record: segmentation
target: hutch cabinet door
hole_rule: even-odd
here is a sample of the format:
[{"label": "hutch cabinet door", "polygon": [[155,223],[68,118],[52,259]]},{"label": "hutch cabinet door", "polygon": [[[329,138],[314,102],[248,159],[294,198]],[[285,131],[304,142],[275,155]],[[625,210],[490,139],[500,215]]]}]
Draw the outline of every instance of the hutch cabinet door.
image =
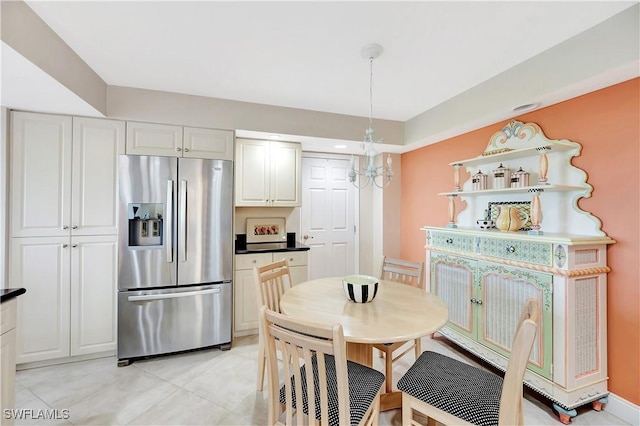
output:
[{"label": "hutch cabinet door", "polygon": [[551,380],[552,346],[552,291],[553,275],[494,263],[478,261],[478,282],[480,290],[479,299],[483,301],[478,310],[478,342],[509,358],[514,333],[523,307],[528,299],[532,297],[537,298],[539,309],[539,327],[530,358],[528,368]]},{"label": "hutch cabinet door", "polygon": [[430,270],[431,280],[431,291],[444,302],[449,310],[449,321],[446,326],[473,340],[476,340],[476,323],[474,319],[474,303],[476,291],[475,279],[478,261],[462,257],[433,252],[431,256]]}]

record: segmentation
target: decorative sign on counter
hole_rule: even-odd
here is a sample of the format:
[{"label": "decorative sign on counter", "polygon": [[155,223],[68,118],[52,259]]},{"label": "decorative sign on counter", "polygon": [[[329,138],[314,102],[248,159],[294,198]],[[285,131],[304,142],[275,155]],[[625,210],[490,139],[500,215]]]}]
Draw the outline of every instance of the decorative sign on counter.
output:
[{"label": "decorative sign on counter", "polygon": [[270,242],[286,242],[286,223],[285,218],[282,217],[278,218],[246,218],[246,239],[247,243]]}]

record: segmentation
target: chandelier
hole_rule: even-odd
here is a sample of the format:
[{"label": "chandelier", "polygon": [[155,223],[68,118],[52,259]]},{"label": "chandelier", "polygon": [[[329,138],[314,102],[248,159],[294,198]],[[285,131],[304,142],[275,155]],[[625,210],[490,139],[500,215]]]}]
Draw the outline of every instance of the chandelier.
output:
[{"label": "chandelier", "polygon": [[369,125],[365,132],[363,144],[365,161],[364,162],[364,168],[360,168],[360,161],[355,159],[352,154],[348,176],[351,183],[358,188],[363,188],[369,185],[374,185],[380,188],[386,187],[391,181],[393,176],[392,165],[392,160],[389,153],[387,154],[386,163],[382,165],[377,165],[377,160],[380,155],[374,147],[374,143],[380,143],[382,140],[374,141],[372,92],[373,68],[373,60],[381,55],[383,48],[378,44],[371,44],[364,46],[361,50],[362,58],[369,59],[370,67],[370,104]]}]

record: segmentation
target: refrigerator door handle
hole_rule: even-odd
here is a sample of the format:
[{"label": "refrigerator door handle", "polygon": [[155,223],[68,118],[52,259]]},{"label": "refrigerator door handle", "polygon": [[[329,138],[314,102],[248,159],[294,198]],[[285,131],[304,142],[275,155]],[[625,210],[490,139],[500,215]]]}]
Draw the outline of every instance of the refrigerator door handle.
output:
[{"label": "refrigerator door handle", "polygon": [[180,259],[183,263],[187,261],[187,244],[186,240],[187,238],[186,234],[187,230],[186,228],[187,206],[187,180],[180,180],[180,201],[179,224],[178,241],[179,247]]},{"label": "refrigerator door handle", "polygon": [[209,289],[196,291],[177,293],[155,294],[146,295],[130,296],[126,299],[130,302],[148,302],[158,300],[171,299],[185,297],[190,297],[203,295],[210,294],[216,294],[222,291],[218,288]]},{"label": "refrigerator door handle", "polygon": [[164,222],[164,230],[163,230],[166,243],[166,259],[168,263],[173,263],[173,239],[172,224],[174,219],[173,214],[174,206],[173,208],[174,196],[174,180],[167,180],[167,200],[166,219]]}]

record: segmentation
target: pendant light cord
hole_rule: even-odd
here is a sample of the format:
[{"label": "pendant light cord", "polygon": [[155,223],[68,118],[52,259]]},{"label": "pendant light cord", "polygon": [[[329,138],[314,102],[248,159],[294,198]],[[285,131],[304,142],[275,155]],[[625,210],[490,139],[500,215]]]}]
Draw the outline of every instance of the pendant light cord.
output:
[{"label": "pendant light cord", "polygon": [[373,57],[371,57],[370,60],[370,112],[369,123],[369,127],[372,128],[373,105],[372,100],[372,89],[373,69]]}]

